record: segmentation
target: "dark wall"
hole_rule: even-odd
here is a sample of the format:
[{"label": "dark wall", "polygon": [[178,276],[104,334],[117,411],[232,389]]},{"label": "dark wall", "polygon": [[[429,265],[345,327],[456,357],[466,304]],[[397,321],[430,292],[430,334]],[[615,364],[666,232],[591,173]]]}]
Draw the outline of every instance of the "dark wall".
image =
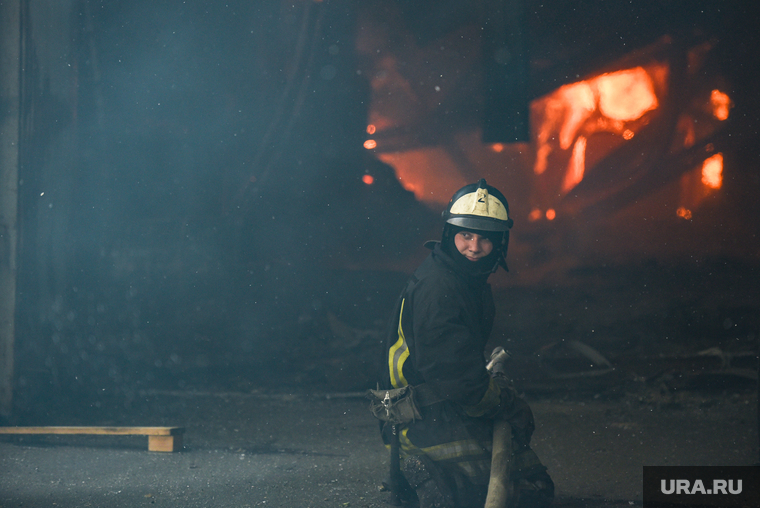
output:
[{"label": "dark wall", "polygon": [[[273,0],[260,2],[74,2],[67,13],[69,46],[61,49],[64,59],[43,50],[57,43],[45,29],[44,6],[32,7],[26,21],[25,125],[22,175],[16,404],[19,410],[55,400],[91,405],[98,397],[117,396],[128,402],[145,388],[205,387],[216,381],[273,384],[312,377],[329,383],[313,364],[314,351],[325,353],[328,314],[357,323],[384,316],[398,288],[370,272],[342,273],[368,250],[387,260],[405,256],[410,237],[418,245],[419,223],[431,215],[399,186],[391,169],[368,156],[363,146],[369,93],[363,76],[356,72],[353,48],[355,18],[351,2],[306,2],[295,4]],[[371,187],[360,180],[366,172],[376,177]]]}]

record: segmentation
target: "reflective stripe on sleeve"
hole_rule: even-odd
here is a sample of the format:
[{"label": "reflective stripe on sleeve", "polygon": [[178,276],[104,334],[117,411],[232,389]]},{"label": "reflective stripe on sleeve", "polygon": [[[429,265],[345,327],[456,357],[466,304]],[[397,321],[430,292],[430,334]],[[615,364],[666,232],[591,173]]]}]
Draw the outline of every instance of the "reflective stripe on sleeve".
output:
[{"label": "reflective stripe on sleeve", "polygon": [[391,384],[395,388],[399,388],[409,385],[403,374],[403,366],[406,360],[409,356],[409,350],[404,335],[402,324],[403,311],[405,299],[402,299],[398,323],[398,340],[390,349],[388,358]]}]

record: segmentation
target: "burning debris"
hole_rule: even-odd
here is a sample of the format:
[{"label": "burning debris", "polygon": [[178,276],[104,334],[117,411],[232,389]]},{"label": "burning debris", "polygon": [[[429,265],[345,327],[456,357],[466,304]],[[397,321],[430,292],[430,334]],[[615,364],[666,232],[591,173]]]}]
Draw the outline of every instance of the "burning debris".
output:
[{"label": "burning debris", "polygon": [[[599,71],[530,100],[532,135],[530,143],[482,143],[480,123],[470,117],[479,113],[453,107],[478,100],[476,84],[481,78],[477,52],[472,51],[483,41],[462,26],[426,46],[400,35],[403,44],[389,40],[383,30],[371,24],[357,46],[374,63],[366,70],[373,90],[365,147],[395,169],[399,182],[419,200],[437,208],[444,205],[451,190],[478,176],[524,190],[514,197],[516,213],[535,223],[578,214],[600,203],[611,203],[617,211],[666,189],[675,202],[663,213],[691,221],[696,207],[722,187],[724,159],[720,142],[733,104],[725,83],[715,69],[715,40],[696,41],[687,48],[668,34],[640,50],[635,50]],[[454,123],[447,120],[464,116],[466,120]]]}]

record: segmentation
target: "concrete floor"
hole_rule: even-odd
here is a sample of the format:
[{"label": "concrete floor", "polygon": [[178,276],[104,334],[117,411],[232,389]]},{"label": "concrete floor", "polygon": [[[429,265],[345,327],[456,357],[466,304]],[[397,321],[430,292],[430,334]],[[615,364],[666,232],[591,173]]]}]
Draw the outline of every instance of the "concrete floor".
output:
[{"label": "concrete floor", "polygon": [[[378,489],[387,469],[387,454],[379,440],[376,423],[368,413],[366,401],[359,397],[326,397],[322,395],[254,393],[199,394],[177,392],[145,395],[127,412],[102,408],[98,422],[64,421],[60,425],[177,425],[187,427],[184,451],[176,453],[148,452],[145,436],[0,436],[0,507],[133,507],[137,506],[196,507],[387,507],[388,493]],[[736,393],[685,393],[663,405],[638,395],[628,395],[605,401],[591,397],[568,400],[530,400],[537,423],[532,445],[549,469],[557,487],[557,507],[642,506],[642,465],[749,465],[758,462],[756,394],[749,390]]]}]

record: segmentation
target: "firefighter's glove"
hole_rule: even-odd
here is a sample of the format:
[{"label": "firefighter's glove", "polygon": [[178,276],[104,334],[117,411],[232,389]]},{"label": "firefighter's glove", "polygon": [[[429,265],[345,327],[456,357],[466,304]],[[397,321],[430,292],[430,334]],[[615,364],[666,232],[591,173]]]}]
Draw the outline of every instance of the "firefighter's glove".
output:
[{"label": "firefighter's glove", "polygon": [[524,448],[528,446],[535,428],[534,418],[531,409],[525,400],[519,397],[515,397],[510,408],[500,414],[499,417],[507,421],[510,425],[512,429],[513,438],[517,444]]},{"label": "firefighter's glove", "polygon": [[492,380],[498,387],[500,391],[500,408],[510,405],[512,401],[517,395],[517,393],[510,380],[502,373],[497,373],[492,375]]},{"label": "firefighter's glove", "polygon": [[490,407],[485,411],[479,414],[467,413],[471,416],[482,416],[491,419],[498,419],[504,411],[512,406],[514,399],[517,395],[509,380],[503,374],[499,373],[491,376],[489,390],[484,398],[484,400],[488,397],[488,393],[494,393],[493,397],[490,402]]},{"label": "firefighter's glove", "polygon": [[514,440],[521,446],[528,446],[534,430],[535,426],[533,415],[529,405],[521,398],[517,394],[517,392],[508,379],[502,373],[497,373],[492,377],[501,390],[500,395],[500,402],[498,412],[493,417],[505,420],[511,425]]}]

